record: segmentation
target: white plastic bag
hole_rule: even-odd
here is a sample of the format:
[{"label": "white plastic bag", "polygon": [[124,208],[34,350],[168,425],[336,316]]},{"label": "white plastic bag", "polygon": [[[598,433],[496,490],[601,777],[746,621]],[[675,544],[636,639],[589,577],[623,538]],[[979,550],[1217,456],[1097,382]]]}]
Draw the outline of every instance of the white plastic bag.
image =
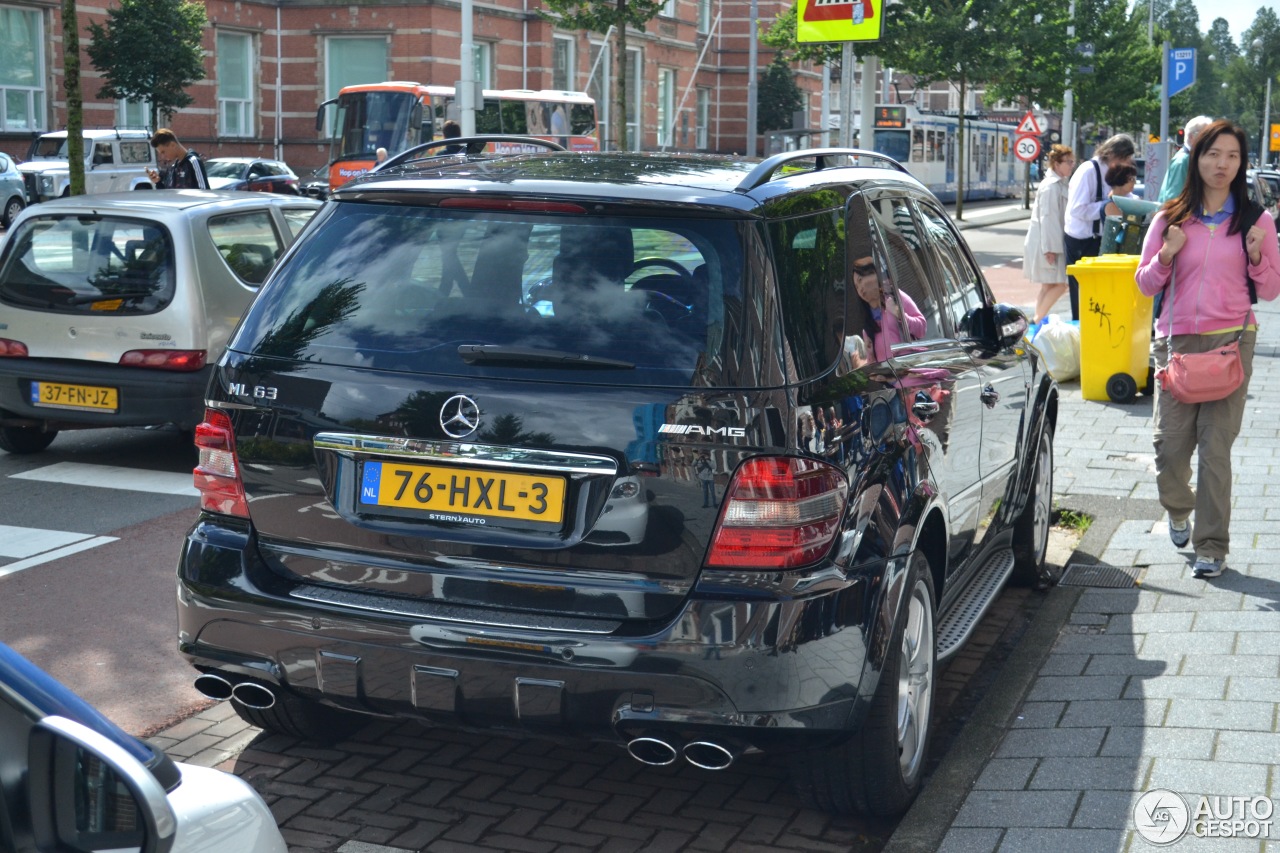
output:
[{"label": "white plastic bag", "polygon": [[1080,334],[1079,327],[1072,323],[1064,322],[1056,315],[1049,315],[1034,337],[1031,346],[1040,357],[1049,373],[1055,381],[1061,382],[1077,378],[1080,374]]}]

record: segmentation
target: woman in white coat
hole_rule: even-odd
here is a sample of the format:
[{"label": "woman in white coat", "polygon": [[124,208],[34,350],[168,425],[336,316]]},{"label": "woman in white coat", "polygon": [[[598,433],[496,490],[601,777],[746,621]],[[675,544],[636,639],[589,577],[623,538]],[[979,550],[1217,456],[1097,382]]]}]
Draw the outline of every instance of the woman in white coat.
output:
[{"label": "woman in white coat", "polygon": [[1076,162],[1071,148],[1055,143],[1047,156],[1049,171],[1038,187],[1024,244],[1023,271],[1029,280],[1040,285],[1035,308],[1035,322],[1042,321],[1054,305],[1067,291],[1067,280],[1064,235],[1064,222],[1068,196],[1068,183]]}]

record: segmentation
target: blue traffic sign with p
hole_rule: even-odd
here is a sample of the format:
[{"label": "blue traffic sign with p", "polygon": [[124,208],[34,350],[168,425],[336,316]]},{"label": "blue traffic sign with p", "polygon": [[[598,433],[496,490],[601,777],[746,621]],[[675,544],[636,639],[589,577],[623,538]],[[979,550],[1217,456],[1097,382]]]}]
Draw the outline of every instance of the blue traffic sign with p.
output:
[{"label": "blue traffic sign with p", "polygon": [[1167,96],[1172,97],[1192,85],[1196,78],[1196,48],[1170,48],[1168,59],[1168,89]]}]

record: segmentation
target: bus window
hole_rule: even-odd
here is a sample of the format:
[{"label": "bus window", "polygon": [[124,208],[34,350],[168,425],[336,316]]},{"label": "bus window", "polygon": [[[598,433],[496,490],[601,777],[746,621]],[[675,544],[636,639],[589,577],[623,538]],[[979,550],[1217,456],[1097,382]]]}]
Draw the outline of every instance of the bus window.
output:
[{"label": "bus window", "polygon": [[503,134],[501,110],[499,101],[493,99],[485,98],[482,109],[478,109],[475,114],[475,134]]},{"label": "bus window", "polygon": [[528,125],[526,109],[526,102],[518,100],[504,100],[498,102],[501,115],[501,133],[524,135],[528,133]]},{"label": "bus window", "polygon": [[595,109],[593,104],[571,104],[570,109],[570,128],[572,134],[583,136],[596,136],[596,124]]}]

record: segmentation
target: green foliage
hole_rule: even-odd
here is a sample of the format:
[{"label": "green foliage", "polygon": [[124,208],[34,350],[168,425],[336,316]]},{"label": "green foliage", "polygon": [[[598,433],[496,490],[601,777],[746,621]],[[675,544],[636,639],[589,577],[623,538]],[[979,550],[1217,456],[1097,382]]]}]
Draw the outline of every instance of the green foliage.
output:
[{"label": "green foliage", "polygon": [[548,11],[539,10],[539,14],[563,28],[588,30],[606,34],[610,27],[615,27],[615,43],[613,47],[614,76],[614,105],[610,118],[610,129],[616,150],[623,150],[626,146],[627,86],[626,64],[628,60],[626,48],[626,30],[629,25],[643,32],[648,22],[654,18],[665,5],[665,0],[543,0]]},{"label": "green foliage", "polygon": [[793,124],[793,113],[804,108],[804,98],[791,69],[782,54],[776,54],[761,79],[758,87],[757,132],[790,128]]},{"label": "green foliage", "polygon": [[1092,516],[1076,510],[1060,508],[1056,508],[1053,513],[1052,521],[1054,526],[1069,529],[1081,534],[1087,531],[1091,525],[1093,520]]},{"label": "green foliage", "polygon": [[106,27],[90,23],[91,41],[88,52],[93,64],[104,76],[105,82],[97,97],[150,102],[152,127],[158,126],[160,113],[169,116],[194,101],[185,88],[205,77],[202,36],[207,20],[204,5],[190,0],[121,0],[120,7],[108,9]]},{"label": "green foliage", "polygon": [[1091,43],[1095,52],[1091,59],[1077,59],[1078,64],[1092,67],[1091,73],[1076,73],[1072,79],[1076,107],[1075,118],[1081,129],[1082,144],[1076,154],[1082,159],[1088,156],[1110,127],[1131,131],[1141,127],[1142,122],[1158,124],[1159,95],[1152,84],[1160,80],[1160,34],[1156,33],[1154,45],[1148,45],[1146,19],[1138,20],[1127,15],[1127,0],[1081,0],[1076,4],[1076,43]]}]

